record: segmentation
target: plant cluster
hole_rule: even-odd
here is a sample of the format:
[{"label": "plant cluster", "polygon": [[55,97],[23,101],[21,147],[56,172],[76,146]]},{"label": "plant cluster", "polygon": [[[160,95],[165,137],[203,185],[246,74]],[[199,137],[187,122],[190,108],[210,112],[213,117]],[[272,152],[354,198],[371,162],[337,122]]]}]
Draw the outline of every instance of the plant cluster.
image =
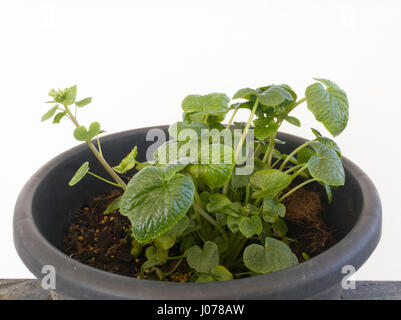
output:
[{"label": "plant cluster", "polygon": [[[284,142],[276,138],[277,132],[284,121],[300,127],[300,120],[290,115],[291,111],[304,102],[317,120],[322,123],[332,136],[340,134],[348,123],[348,101],[345,92],[332,81],[316,78],[314,83],[306,88],[304,97],[299,99],[289,85],[271,85],[255,89],[245,88],[238,91],[233,97],[233,103],[226,94],[190,95],[182,101],[183,119],[169,127],[169,133],[173,138],[158,148],[152,161],[139,162],[137,146],[116,166],[110,166],[104,158],[98,136],[103,132],[98,122],[91,123],[88,128],[79,124],[77,118],[77,110],[89,104],[92,98],[76,101],[76,86],[48,93],[56,104],[42,117],[42,121],[52,118],[55,124],[66,117],[75,124],[74,137],[79,141],[84,141],[109,174],[111,181],[90,171],[88,161],[81,166],[69,183],[71,187],[88,174],[122,189],[124,194],[111,203],[104,214],[118,210],[132,222],[132,254],[136,257],[144,253],[146,259],[141,268],[142,278],[145,271],[163,279],[175,272],[181,262],[186,261],[194,275],[190,281],[202,282],[232,280],[234,276],[264,274],[290,267],[299,262],[288,246],[287,227],[284,219],[286,208],[282,201],[295,191],[312,182],[321,183],[331,203],[332,195],[331,188],[344,185],[345,175],[341,160],[341,151],[335,142],[313,129],[314,138],[301,145],[288,154],[281,153],[275,146]],[[234,122],[237,111],[243,108],[251,110],[247,123]],[[254,165],[248,174],[237,174],[236,170],[250,160]],[[177,260],[172,270],[165,272],[160,267],[169,260]],[[250,148],[244,148],[248,137],[252,131],[256,139],[252,139]],[[133,169],[137,172],[128,182],[124,174]],[[232,112],[227,124],[220,123]]]}]

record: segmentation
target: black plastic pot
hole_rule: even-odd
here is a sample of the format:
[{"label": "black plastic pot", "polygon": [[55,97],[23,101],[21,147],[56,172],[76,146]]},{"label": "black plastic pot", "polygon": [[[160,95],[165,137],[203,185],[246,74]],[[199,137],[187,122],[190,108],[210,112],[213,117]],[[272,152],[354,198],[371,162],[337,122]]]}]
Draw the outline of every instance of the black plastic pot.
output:
[{"label": "black plastic pot", "polygon": [[[14,240],[15,246],[22,260],[38,279],[44,276],[41,272],[44,265],[53,265],[56,270],[56,291],[73,298],[86,299],[286,299],[326,299],[339,298],[342,289],[341,282],[345,275],[342,271],[343,266],[350,265],[358,269],[368,258],[376,247],[381,235],[381,203],[374,185],[364,172],[347,159],[343,158],[346,175],[346,185],[334,191],[333,202],[328,210],[326,219],[337,227],[342,240],[328,250],[308,261],[287,269],[270,274],[224,282],[202,283],[175,283],[137,279],[106,272],[81,263],[65,255],[60,249],[64,235],[74,214],[87,200],[110,189],[108,185],[88,177],[72,188],[67,183],[76,170],[84,161],[89,160],[92,171],[107,175],[86,146],[82,144],[61,154],[46,164],[33,175],[22,190],[16,204],[14,218]],[[111,164],[116,164],[135,144],[142,151],[140,160],[144,160],[144,150],[154,142],[145,141],[146,133],[150,128],[143,128],[110,135],[101,139],[105,156]],[[288,152],[306,140],[288,134],[280,133],[277,138],[288,142],[284,145],[280,146],[283,152]],[[166,131],[167,126],[158,127]]]}]

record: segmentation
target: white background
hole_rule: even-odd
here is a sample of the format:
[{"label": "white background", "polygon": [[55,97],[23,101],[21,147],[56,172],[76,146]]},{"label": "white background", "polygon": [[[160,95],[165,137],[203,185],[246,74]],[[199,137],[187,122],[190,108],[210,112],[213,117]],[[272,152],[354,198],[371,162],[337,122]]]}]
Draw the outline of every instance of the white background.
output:
[{"label": "white background", "polygon": [[[1,0],[0,5],[0,103],[1,127],[0,188],[1,204],[0,237],[0,278],[32,277],[15,252],[12,240],[12,217],[15,200],[24,183],[46,161],[76,144],[72,136],[72,126],[67,122],[57,125],[40,122],[40,117],[50,106],[45,104],[48,90],[78,84],[78,97],[94,96],[93,104],[81,111],[80,122],[99,121],[108,133],[152,125],[172,123],[181,117],[180,102],[185,95],[193,93],[225,92],[231,96],[240,87],[255,87],[273,83],[288,83],[302,96],[306,86],[312,82],[312,77],[324,77],[337,82],[348,94],[350,105],[349,127],[336,139],[345,156],[357,163],[374,181],[380,193],[383,205],[383,235],[377,250],[357,274],[357,280],[401,280],[400,226],[401,136],[400,130],[401,104],[400,58],[401,6],[399,1],[233,1],[117,1],[74,1],[37,1]],[[312,126],[326,133],[323,127],[316,122],[304,105],[294,112],[302,121],[302,128],[284,126],[282,130],[305,137],[313,137],[308,129]],[[245,111],[240,115],[244,121],[248,117]]]}]

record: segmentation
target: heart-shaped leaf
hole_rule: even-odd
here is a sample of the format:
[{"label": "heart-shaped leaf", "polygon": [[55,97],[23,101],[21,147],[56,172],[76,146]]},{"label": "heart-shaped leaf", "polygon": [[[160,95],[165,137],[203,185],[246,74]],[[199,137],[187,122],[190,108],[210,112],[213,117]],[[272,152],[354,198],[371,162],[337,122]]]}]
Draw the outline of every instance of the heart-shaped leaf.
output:
[{"label": "heart-shaped leaf", "polygon": [[275,198],[273,197],[265,197],[263,200],[263,218],[266,222],[273,223],[277,221],[278,217],[284,217],[286,212],[286,207]]},{"label": "heart-shaped leaf", "polygon": [[193,201],[195,189],[192,179],[187,176],[181,174],[177,174],[167,181],[164,178],[164,173],[162,168],[154,167],[146,167],[137,173],[129,182],[121,200],[120,207],[121,213],[129,218],[131,222],[133,235],[135,239],[142,243],[153,239],[169,229],[186,214]]},{"label": "heart-shaped leaf", "polygon": [[68,184],[70,186],[72,186],[79,182],[86,174],[89,170],[89,162],[84,162],[81,166],[76,172]]},{"label": "heart-shaped leaf", "polygon": [[187,253],[187,261],[189,266],[195,270],[200,273],[209,273],[211,269],[218,265],[219,259],[218,248],[216,244],[211,241],[207,241],[204,245],[202,250],[199,246],[194,246],[189,249]]},{"label": "heart-shaped leaf", "polygon": [[184,119],[190,122],[202,122],[209,116],[216,116],[220,118],[225,116],[228,111],[228,106],[230,99],[226,94],[220,93],[213,93],[205,95],[190,95],[184,98],[182,104],[182,108],[185,113]]},{"label": "heart-shaped leaf", "polygon": [[231,272],[225,267],[221,265],[218,265],[210,270],[210,275],[213,277],[214,281],[224,281],[233,280],[233,276]]},{"label": "heart-shaped leaf", "polygon": [[239,231],[239,227],[242,216],[236,216],[238,217],[231,216],[227,216],[227,225],[231,232],[234,233],[238,232]]},{"label": "heart-shaped leaf", "polygon": [[73,134],[74,134],[75,139],[79,141],[89,141],[91,140],[99,134],[101,133],[100,124],[97,122],[92,122],[89,127],[89,131],[87,130],[85,126],[80,126],[75,129]]},{"label": "heart-shaped leaf", "polygon": [[90,140],[94,138],[101,133],[100,124],[99,122],[92,122],[89,127],[88,134],[88,140]]},{"label": "heart-shaped leaf", "polygon": [[291,175],[285,173],[277,169],[264,169],[266,170],[261,170],[254,173],[251,178],[250,181],[252,185],[261,190],[254,193],[253,197],[258,197],[273,196],[284,190],[284,189],[288,187],[292,180]]},{"label": "heart-shaped leaf", "polygon": [[293,100],[293,97],[290,92],[283,88],[282,86],[273,85],[271,86],[270,86],[264,91],[260,94],[260,103],[266,106],[276,106],[282,103],[286,100],[291,101]]},{"label": "heart-shaped leaf", "polygon": [[209,202],[207,205],[207,211],[213,213],[221,212],[223,209],[232,203],[227,197],[221,194],[215,193],[217,194],[212,194],[209,198]]},{"label": "heart-shaped leaf", "polygon": [[290,248],[286,244],[281,241],[277,240],[273,238],[267,237],[265,240],[265,246],[260,245],[256,244],[252,244],[245,248],[243,257],[245,266],[252,271],[260,274],[264,274],[273,272],[287,268],[292,266],[298,264],[297,257],[292,253]]},{"label": "heart-shaped leaf", "polygon": [[311,176],[317,180],[327,184],[331,186],[337,186],[344,185],[345,181],[345,174],[343,166],[341,160],[335,151],[320,143],[315,142],[310,145],[314,150],[317,153],[311,157],[308,161],[308,168]]},{"label": "heart-shaped leaf", "polygon": [[122,160],[118,166],[114,166],[113,169],[117,172],[121,174],[123,174],[127,172],[135,167],[136,162],[135,162],[137,154],[138,154],[137,150],[137,146],[135,146],[126,157]]},{"label": "heart-shaped leaf", "polygon": [[[308,108],[319,122],[323,123],[327,130],[334,136],[339,135],[345,128],[347,124],[349,116],[348,105],[348,101],[346,93],[341,89],[335,83],[325,79],[314,79],[319,81],[307,87],[305,93]],[[326,87],[326,88],[321,84],[322,82]]]},{"label": "heart-shaped leaf", "polygon": [[239,231],[247,238],[249,238],[262,232],[262,222],[259,216],[255,215],[254,215],[250,217],[242,217],[239,224]]},{"label": "heart-shaped leaf", "polygon": [[182,108],[184,112],[205,112],[205,114],[219,113],[223,111],[228,109],[228,104],[230,100],[226,94],[220,93],[212,93],[205,95],[189,95],[185,97],[182,103]]},{"label": "heart-shaped leaf", "polygon": [[264,140],[276,132],[278,128],[278,124],[273,120],[269,118],[261,118],[254,122],[255,123],[254,134],[256,138],[260,140]]},{"label": "heart-shaped leaf", "polygon": [[224,186],[229,180],[232,174],[234,166],[234,153],[231,147],[221,144],[210,144],[212,145],[201,146],[199,154],[199,163],[188,166],[188,172],[194,177],[201,180],[211,188],[216,188]]}]

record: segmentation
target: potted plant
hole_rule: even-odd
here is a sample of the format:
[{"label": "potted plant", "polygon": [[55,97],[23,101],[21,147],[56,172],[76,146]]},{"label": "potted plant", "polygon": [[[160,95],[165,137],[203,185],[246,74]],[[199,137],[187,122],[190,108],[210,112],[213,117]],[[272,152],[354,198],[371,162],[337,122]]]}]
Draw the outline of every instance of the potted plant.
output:
[{"label": "potted plant", "polygon": [[[167,128],[171,139],[156,145],[149,141],[149,132],[166,134],[167,126],[132,130],[99,138],[103,132],[98,122],[92,122],[88,128],[79,124],[76,111],[92,102],[90,98],[78,100],[76,86],[61,90],[50,90],[53,106],[42,118],[42,122],[53,118],[53,124],[68,119],[75,125],[74,138],[85,143],[58,156],[43,167],[28,181],[17,201],[14,219],[14,241],[23,262],[39,278],[44,265],[55,266],[58,291],[74,298],[177,299],[262,299],[339,298],[345,265],[358,269],[375,248],[380,237],[381,223],[381,204],[373,184],[361,170],[342,156],[340,149],[334,141],[313,129],[314,139],[308,140],[277,132],[284,121],[300,127],[300,120],[290,115],[291,111],[306,102],[307,107],[332,136],[340,134],[348,123],[348,100],[345,92],[329,80],[317,79],[305,89],[305,97],[299,99],[289,85],[271,85],[255,89],[245,88],[234,94],[232,103],[226,94],[188,95],[182,102],[183,119]],[[246,123],[235,123],[235,115],[240,108],[250,109],[250,115]],[[231,111],[227,125],[221,123]]]}]

